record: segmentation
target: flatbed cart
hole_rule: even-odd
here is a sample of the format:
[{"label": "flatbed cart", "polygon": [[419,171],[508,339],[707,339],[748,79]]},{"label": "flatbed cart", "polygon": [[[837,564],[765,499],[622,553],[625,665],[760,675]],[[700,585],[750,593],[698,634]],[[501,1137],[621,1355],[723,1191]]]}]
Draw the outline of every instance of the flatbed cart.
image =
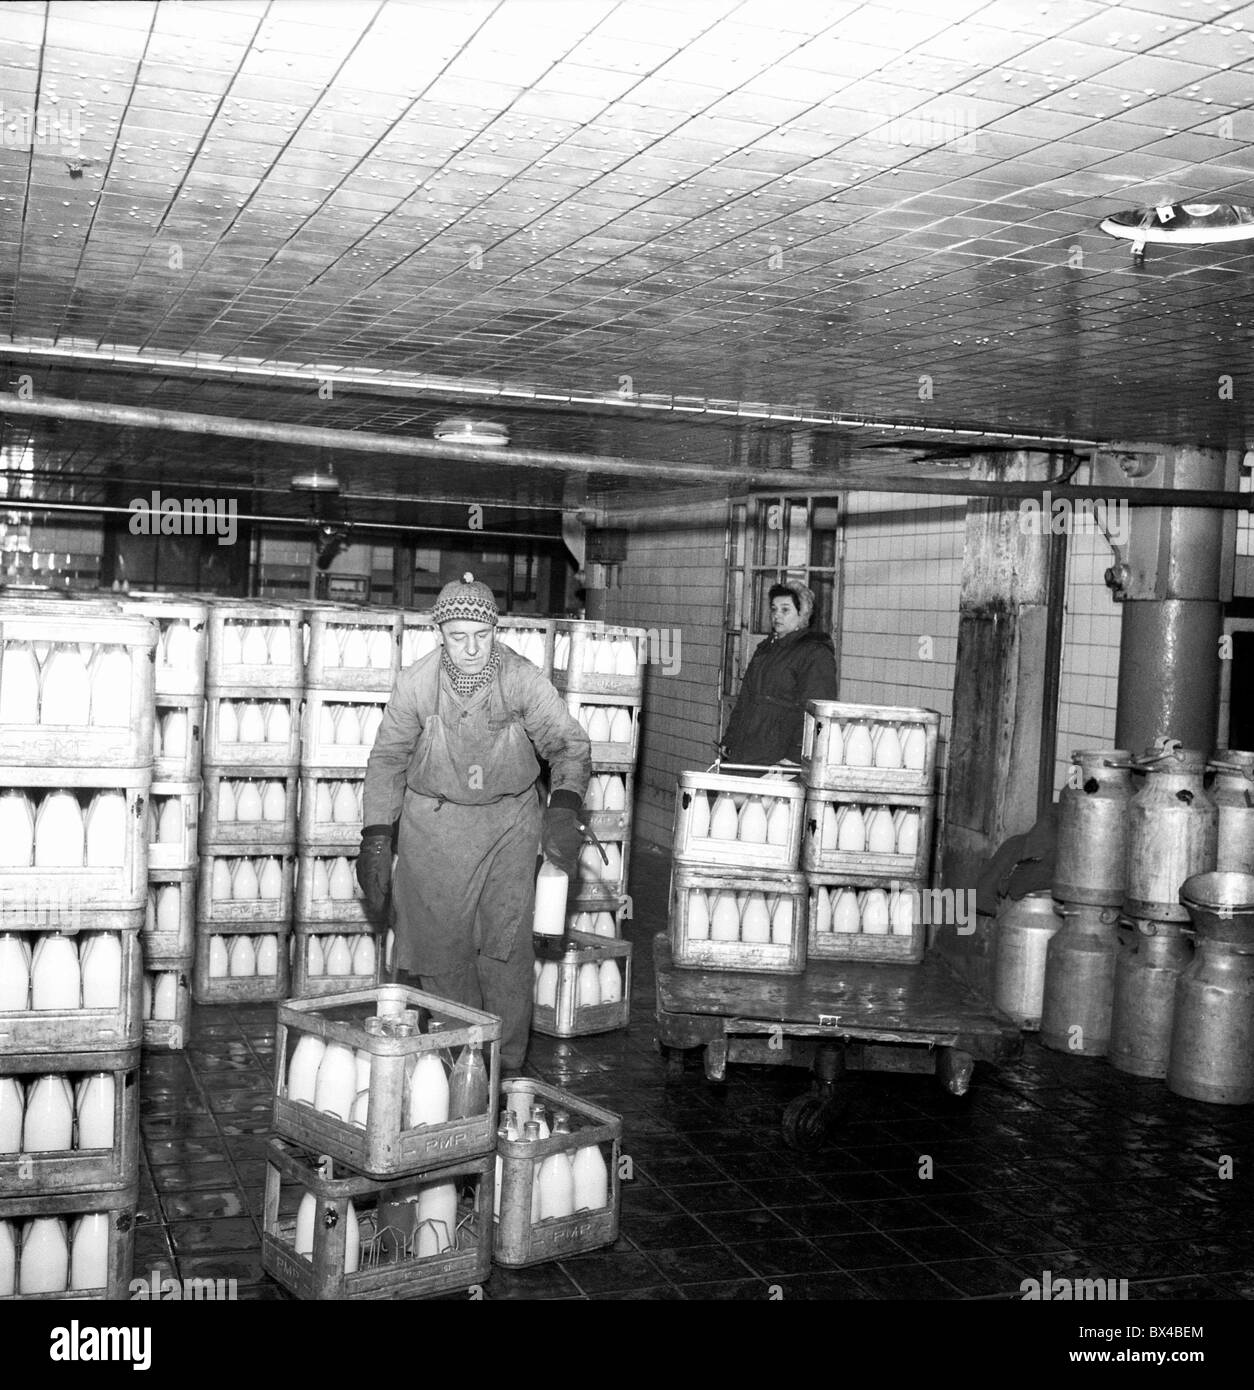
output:
[{"label": "flatbed cart", "polygon": [[703,1047],[705,1072],[710,1080],[723,1080],[728,1062],[811,1066],[815,1076],[811,1091],[795,1098],[785,1109],[781,1127],[786,1144],[803,1152],[818,1149],[846,1110],[851,1092],[850,1072],[883,1071],[934,1074],[955,1097],[967,1094],[975,1061],[1001,1062],[1017,1056],[1023,1045],[1019,1028],[961,980],[938,952],[931,951],[916,965],[837,961],[812,961],[803,976],[675,968],[668,936],[661,932],[654,937],[659,1047],[671,1068],[682,1068],[686,1050]]}]

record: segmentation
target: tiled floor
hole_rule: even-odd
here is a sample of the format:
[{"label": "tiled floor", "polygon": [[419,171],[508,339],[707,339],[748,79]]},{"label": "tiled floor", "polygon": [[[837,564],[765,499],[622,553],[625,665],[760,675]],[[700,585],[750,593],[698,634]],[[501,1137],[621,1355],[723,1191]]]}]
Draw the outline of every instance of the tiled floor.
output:
[{"label": "tiled floor", "polygon": [[[981,1065],[967,1099],[950,1098],[929,1078],[877,1074],[864,1079],[848,1116],[821,1153],[800,1156],[784,1147],[779,1126],[781,1107],[807,1084],[799,1069],[733,1066],[725,1086],[708,1083],[694,1055],[682,1077],[668,1076],[653,1044],[652,936],[664,923],[668,859],[642,847],[633,858],[635,956],[632,1022],[626,1031],[568,1042],[534,1038],[528,1070],[620,1114],[634,1177],[624,1184],[620,1241],[611,1249],[518,1271],[495,1268],[483,1291],[488,1299],[1016,1299],[1028,1277],[1128,1279],[1133,1299],[1209,1300],[1254,1297],[1254,1187],[1247,1175],[1254,1121],[1251,1109],[1207,1106],[1174,1098],[1162,1083],[1126,1077],[1102,1061],[1066,1057],[1028,1041],[1021,1061],[1000,1072]],[[273,1006],[197,1009],[185,1054],[145,1053],[141,1107],[144,1149],[134,1275],[236,1278],[240,1299],[287,1297],[261,1270],[259,1237],[274,1044]],[[923,1155],[931,1158],[932,1177],[920,1176]]]}]

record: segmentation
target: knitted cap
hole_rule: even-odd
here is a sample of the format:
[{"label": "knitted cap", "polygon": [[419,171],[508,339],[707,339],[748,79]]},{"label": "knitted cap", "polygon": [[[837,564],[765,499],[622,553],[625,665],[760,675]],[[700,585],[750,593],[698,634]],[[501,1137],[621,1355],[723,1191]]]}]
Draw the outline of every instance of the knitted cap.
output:
[{"label": "knitted cap", "polygon": [[438,624],[454,621],[477,622],[496,626],[500,612],[493,594],[488,585],[475,581],[471,572],[466,572],[461,581],[453,581],[443,587],[432,609],[433,620]]}]

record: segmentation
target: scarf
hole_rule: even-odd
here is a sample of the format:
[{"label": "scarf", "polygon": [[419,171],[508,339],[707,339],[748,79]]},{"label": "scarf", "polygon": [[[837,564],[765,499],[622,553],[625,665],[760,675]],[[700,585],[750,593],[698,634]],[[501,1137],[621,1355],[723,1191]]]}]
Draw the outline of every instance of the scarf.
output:
[{"label": "scarf", "polygon": [[501,659],[500,650],[495,645],[488,663],[479,673],[467,673],[462,671],[451,659],[446,649],[442,651],[441,660],[442,669],[447,675],[457,695],[463,699],[473,695],[486,686],[495,678],[501,668]]}]

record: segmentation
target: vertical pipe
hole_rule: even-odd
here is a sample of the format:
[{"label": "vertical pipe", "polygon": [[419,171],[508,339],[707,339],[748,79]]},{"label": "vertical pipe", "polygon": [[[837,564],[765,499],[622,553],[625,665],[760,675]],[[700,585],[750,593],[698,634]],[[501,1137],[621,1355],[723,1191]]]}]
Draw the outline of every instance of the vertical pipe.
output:
[{"label": "vertical pipe", "polygon": [[1065,528],[1061,534],[1051,535],[1046,588],[1047,622],[1044,658],[1037,808],[1039,818],[1045,815],[1053,803],[1054,767],[1057,755],[1058,702],[1063,643],[1062,639],[1065,609],[1068,545],[1068,535]]}]

